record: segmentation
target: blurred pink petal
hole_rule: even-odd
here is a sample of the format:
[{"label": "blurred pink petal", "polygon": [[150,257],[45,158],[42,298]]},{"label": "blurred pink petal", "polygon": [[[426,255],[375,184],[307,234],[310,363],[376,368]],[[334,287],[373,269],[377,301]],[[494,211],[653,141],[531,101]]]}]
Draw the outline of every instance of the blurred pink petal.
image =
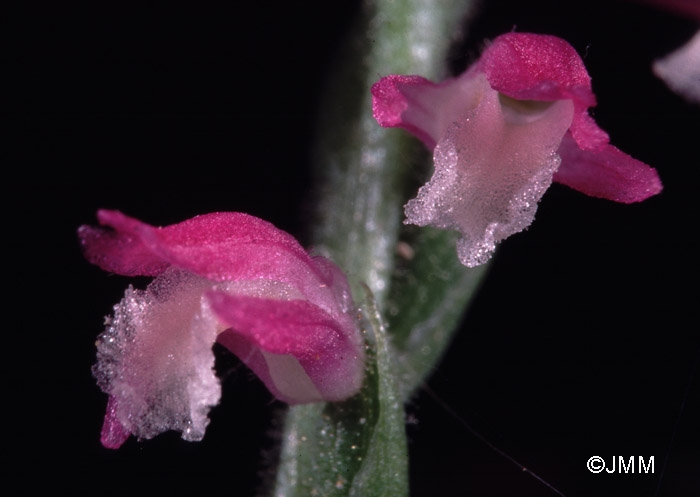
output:
[{"label": "blurred pink petal", "polygon": [[156,276],[145,290],[127,289],[124,299],[115,306],[104,333],[98,338],[98,361],[93,370],[101,388],[110,396],[102,436],[103,445],[115,449],[132,434],[143,440],[168,430],[180,430],[186,440],[200,440],[208,423],[208,410],[220,400],[220,386],[215,374],[212,347],[216,341],[228,347],[262,379],[274,395],[288,403],[343,400],[355,394],[361,386],[364,368],[363,342],[355,318],[348,283],[341,271],[327,259],[310,256],[293,237],[263,220],[242,213],[217,213],[200,216],[159,229],[114,211],[99,211],[98,218],[105,227],[82,226],[78,231],[87,259],[106,270],[122,274]]},{"label": "blurred pink petal", "polygon": [[652,67],[653,71],[658,77],[664,81],[669,88],[689,101],[700,104],[700,31],[698,31],[687,43],[662,58],[655,61]]},{"label": "blurred pink petal", "polygon": [[[683,45],[672,52],[654,62],[652,68],[654,74],[658,77],[673,91],[691,102],[700,104],[700,30],[692,38]],[[700,0],[636,0],[642,3],[651,5],[658,8],[700,21]]]}]

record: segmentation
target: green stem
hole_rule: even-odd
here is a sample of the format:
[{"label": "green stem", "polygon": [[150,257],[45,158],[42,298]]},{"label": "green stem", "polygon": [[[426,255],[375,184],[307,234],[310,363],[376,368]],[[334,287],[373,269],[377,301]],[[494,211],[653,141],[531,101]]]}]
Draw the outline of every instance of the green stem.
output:
[{"label": "green stem", "polygon": [[[355,296],[369,294],[364,310],[368,352],[366,381],[360,393],[346,402],[312,404],[288,409],[274,494],[289,497],[314,495],[351,496],[408,496],[408,463],[404,421],[403,401],[433,367],[447,344],[468,296],[475,277],[464,278],[462,270],[452,271],[456,258],[451,234],[418,231],[414,243],[416,257],[403,266],[404,273],[396,274],[397,250],[402,233],[403,207],[409,195],[416,194],[408,189],[416,177],[424,178],[430,171],[429,153],[404,131],[382,129],[372,117],[370,85],[387,74],[418,74],[435,80],[445,76],[448,50],[472,1],[468,0],[367,0],[359,21],[340,55],[322,109],[315,161],[319,181],[317,218],[313,222],[312,246],[340,266],[348,276]],[[445,263],[450,277],[434,278],[436,294],[449,299],[441,303],[434,299],[420,299],[420,285],[407,285],[402,274],[419,280]],[[385,316],[391,307],[400,315],[407,309],[406,319],[395,319],[388,330]],[[425,324],[432,314],[438,321]],[[415,302],[417,312],[409,311]]]},{"label": "green stem", "polygon": [[[312,238],[313,245],[345,270],[357,296],[360,284],[367,284],[376,298],[380,311],[386,316],[393,346],[397,347],[402,391],[408,396],[434,368],[448,345],[467,304],[478,288],[485,268],[466,270],[455,257],[455,235],[442,231],[402,228],[403,206],[409,197],[415,195],[418,180],[424,180],[431,171],[430,154],[420,142],[402,130],[380,128],[372,114],[370,88],[379,78],[388,74],[416,74],[438,81],[447,75],[447,52],[459,35],[472,2],[468,0],[378,0],[366,2],[360,20],[337,59],[342,62],[332,74],[321,116],[315,161],[317,175],[320,181],[318,216]],[[396,257],[399,239],[409,246],[414,255],[409,262]]]},{"label": "green stem", "polygon": [[422,145],[402,130],[380,128],[372,114],[370,88],[380,77],[390,74],[419,74],[428,78],[439,79],[445,76],[447,52],[471,2],[467,0],[370,0],[365,3],[362,16],[337,59],[340,63],[332,75],[320,120],[318,147],[315,160],[320,186],[318,216],[312,236],[313,245],[324,252],[348,273],[356,295],[362,282],[369,286],[383,312],[393,270],[396,248],[403,217],[403,207],[408,197],[407,187],[415,176],[424,176],[429,166],[429,156]]},{"label": "green stem", "polygon": [[456,233],[430,228],[417,228],[404,231],[403,241],[412,253],[410,260],[401,261],[397,266],[391,288],[388,306],[389,326],[392,338],[392,344],[396,350],[396,368],[403,399],[408,398],[432,372],[446,351],[469,303],[476,293],[487,272],[489,265],[469,269],[461,265],[456,256]]}]

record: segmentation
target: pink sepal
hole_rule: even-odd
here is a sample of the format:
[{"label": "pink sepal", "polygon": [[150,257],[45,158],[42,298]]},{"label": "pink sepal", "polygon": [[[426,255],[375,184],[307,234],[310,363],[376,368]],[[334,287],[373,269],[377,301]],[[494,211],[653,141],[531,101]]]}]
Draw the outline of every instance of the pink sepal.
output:
[{"label": "pink sepal", "polygon": [[102,427],[100,440],[103,446],[110,449],[118,449],[128,439],[131,434],[118,419],[117,414],[117,401],[115,397],[110,394]]},{"label": "pink sepal", "polygon": [[[430,131],[414,123],[412,119],[404,114],[408,110],[426,115],[415,119],[423,124],[430,122],[430,115],[435,107],[425,107],[421,101],[423,94],[439,86],[434,83],[420,76],[390,75],[380,80],[371,87],[371,92],[373,99],[373,116],[382,127],[399,127],[405,129],[424,142],[429,148],[433,148],[437,142],[437,138]],[[437,116],[432,116],[433,120]]]},{"label": "pink sepal", "polygon": [[[212,309],[229,329],[220,335],[217,341],[231,350],[259,376],[274,395],[287,403],[295,404],[323,400],[339,400],[347,398],[358,390],[361,384],[364,366],[362,348],[355,334],[349,333],[342,326],[354,326],[351,321],[344,322],[335,319],[318,307],[308,302],[299,300],[285,301],[230,295],[223,292],[209,292],[207,296]],[[311,382],[289,381],[300,373],[300,366]],[[293,357],[297,362],[290,363],[288,357]]]},{"label": "pink sepal", "polygon": [[128,276],[157,276],[171,265],[179,267],[206,278],[217,281],[230,279],[234,275],[239,277],[242,271],[254,275],[267,270],[278,271],[273,262],[275,253],[281,251],[287,256],[297,256],[303,259],[309,258],[306,253],[292,236],[278,229],[270,223],[250,215],[236,212],[219,212],[197,216],[182,222],[164,227],[154,227],[115,210],[98,210],[99,223],[114,230],[82,225],[79,231],[87,260],[107,271]]},{"label": "pink sepal", "polygon": [[477,64],[478,68],[485,73],[492,88],[512,98],[520,100],[553,101],[570,99],[574,104],[574,116],[570,129],[571,134],[582,149],[590,149],[608,143],[608,134],[598,127],[588,113],[588,108],[596,105],[596,100],[592,90],[590,77],[580,57],[569,43],[556,36],[514,32],[499,36],[488,46]]},{"label": "pink sepal", "polygon": [[663,187],[656,171],[646,164],[626,154],[610,144],[603,145],[594,150],[581,150],[570,135],[566,135],[562,141],[558,151],[562,159],[561,165],[554,175],[553,180],[592,197],[602,198],[622,203],[632,203],[642,201],[661,192]]}]

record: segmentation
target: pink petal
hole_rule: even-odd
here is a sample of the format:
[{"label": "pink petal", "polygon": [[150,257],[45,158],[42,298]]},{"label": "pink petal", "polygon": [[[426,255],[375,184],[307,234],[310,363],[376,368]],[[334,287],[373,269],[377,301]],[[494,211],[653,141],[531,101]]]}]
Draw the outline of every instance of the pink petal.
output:
[{"label": "pink petal", "polygon": [[554,176],[554,181],[568,186],[587,195],[625,203],[639,202],[659,193],[662,191],[662,185],[656,170],[644,163],[633,158],[611,145],[607,144],[594,150],[581,150],[571,136],[567,135],[564,139],[558,151],[562,158],[562,164]]},{"label": "pink petal", "polygon": [[576,108],[595,106],[595,97],[591,89],[590,77],[580,57],[570,44],[560,38],[549,35],[511,32],[498,37],[490,43],[478,62],[479,69],[485,73],[492,88],[513,98],[521,100],[542,100],[549,101],[567,99],[574,99]]},{"label": "pink petal", "polygon": [[[108,271],[129,276],[156,276],[172,264],[212,280],[225,280],[233,273],[248,265],[249,255],[264,246],[271,254],[276,250],[307,259],[305,251],[292,236],[261,219],[242,213],[225,212],[200,215],[177,224],[159,228],[154,227],[116,211],[100,210],[97,217],[101,224],[111,227],[115,231],[84,226],[78,231],[88,260]],[[263,266],[273,266],[272,261],[265,256]],[[257,256],[256,261],[264,258]]]},{"label": "pink petal", "polygon": [[381,79],[371,87],[373,99],[373,115],[380,125],[386,127],[399,127],[405,129],[424,142],[428,148],[433,149],[452,123],[461,119],[476,106],[484,95],[484,86],[473,71],[469,71],[458,78],[451,78],[437,84],[418,76],[405,76],[391,75]]},{"label": "pink petal", "polygon": [[439,86],[422,77],[416,76],[410,76],[390,75],[380,80],[372,86],[371,91],[373,98],[373,115],[380,125],[384,127],[399,127],[405,129],[421,140],[430,149],[434,148],[443,131],[438,124],[440,116],[439,110],[444,108],[435,102],[441,100]]},{"label": "pink petal", "polygon": [[505,95],[518,100],[553,101],[569,99],[573,101],[575,112],[570,132],[581,148],[588,149],[607,144],[609,140],[607,133],[599,127],[588,114],[588,108],[596,104],[590,78],[580,57],[569,43],[555,36],[514,32],[499,36],[489,45],[477,63],[459,77],[436,84],[418,76],[403,76],[393,75],[383,78],[372,87],[374,115],[380,125],[387,127],[401,127],[418,137],[431,149],[438,143],[451,123],[463,119],[465,113],[474,108],[483,96],[479,87],[472,84],[475,72],[483,72],[492,88]]},{"label": "pink petal", "polygon": [[486,75],[491,86],[498,91],[510,97],[520,100],[552,101],[570,99],[574,102],[575,113],[571,128],[572,135],[582,148],[590,148],[608,142],[608,135],[594,123],[588,114],[588,108],[596,105],[596,100],[592,91],[590,77],[579,55],[568,42],[556,36],[513,32],[498,36],[487,48],[478,62],[478,66]]},{"label": "pink petal", "polygon": [[291,404],[323,400],[343,400],[356,393],[360,389],[364,367],[364,352],[354,322],[344,316],[332,316],[313,304],[300,300],[284,300],[264,299],[230,294],[219,291],[213,291],[206,294],[211,307],[221,321],[231,328],[218,336],[218,341],[232,351],[260,377],[275,396]]},{"label": "pink petal", "polygon": [[100,210],[97,215],[100,223],[114,229],[81,226],[79,233],[86,258],[107,271],[129,276],[156,276],[172,265],[186,270],[213,281],[268,279],[293,284],[309,299],[331,302],[323,288],[331,285],[326,267],[309,256],[295,238],[266,221],[243,213],[223,212],[197,216],[180,223],[160,228],[153,227],[116,211]]},{"label": "pink petal", "polygon": [[374,84],[371,89],[371,93],[373,97],[373,115],[380,125],[384,127],[398,127],[404,125],[402,115],[411,105],[415,105],[418,103],[409,103],[407,96],[401,89],[403,87],[419,86],[432,87],[437,86],[428,80],[419,76],[409,76],[391,75]]},{"label": "pink petal", "polygon": [[143,242],[138,232],[143,224],[116,211],[99,210],[98,215],[100,223],[115,227],[117,231],[86,225],[80,226],[78,233],[83,249],[83,253],[86,259],[106,271],[129,276],[156,276],[162,273],[170,264],[155,254]]},{"label": "pink petal", "polygon": [[131,434],[118,419],[117,412],[117,401],[115,397],[110,395],[108,401],[100,439],[103,446],[112,449],[118,449],[128,439]]}]

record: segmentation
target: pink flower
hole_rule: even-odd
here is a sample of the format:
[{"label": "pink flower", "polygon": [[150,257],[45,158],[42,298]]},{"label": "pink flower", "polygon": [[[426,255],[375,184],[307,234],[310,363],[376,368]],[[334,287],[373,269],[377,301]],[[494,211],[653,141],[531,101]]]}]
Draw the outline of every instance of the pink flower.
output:
[{"label": "pink flower", "polygon": [[157,228],[114,211],[100,210],[97,218],[104,227],[81,226],[79,234],[86,258],[104,270],[128,276],[142,275],[156,277],[144,291],[129,287],[98,341],[98,361],[93,370],[99,385],[110,396],[102,434],[102,445],[116,449],[132,434],[144,440],[167,430],[179,430],[188,441],[203,438],[209,408],[218,403],[221,388],[215,375],[212,347],[216,341],[232,351],[259,376],[274,396],[290,404],[347,399],[360,389],[364,370],[364,350],[347,280],[340,270],[327,259],[310,256],[293,237],[263,220],[241,213],[216,213],[198,216],[175,225]]},{"label": "pink flower", "polygon": [[476,63],[460,76],[436,84],[418,76],[393,75],[383,78],[372,87],[374,117],[381,126],[405,128],[434,150],[434,173],[431,179],[405,207],[406,223],[456,230],[462,235],[456,247],[461,263],[470,267],[485,263],[491,256],[498,242],[526,228],[532,222],[538,202],[553,180],[590,195],[625,203],[641,201],[662,191],[661,183],[655,170],[612,146],[606,133],[596,125],[587,110],[596,104],[589,76],[580,57],[567,42],[554,36],[510,32],[493,40]]}]

